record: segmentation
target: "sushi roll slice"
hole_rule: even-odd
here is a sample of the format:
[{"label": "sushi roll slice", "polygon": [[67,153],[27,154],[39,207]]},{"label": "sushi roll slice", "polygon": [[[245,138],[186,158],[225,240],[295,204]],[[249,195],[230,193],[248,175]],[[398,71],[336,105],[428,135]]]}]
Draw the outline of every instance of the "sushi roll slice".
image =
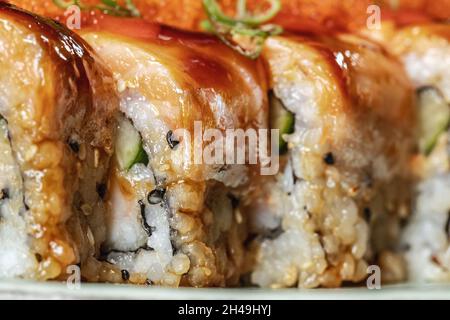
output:
[{"label": "sushi roll slice", "polygon": [[[247,59],[228,48],[213,37],[187,33],[149,24],[139,20],[125,20],[109,17],[105,17],[93,27],[82,30],[82,36],[98,53],[113,72],[120,99],[121,118],[115,143],[115,153],[108,184],[106,200],[108,205],[105,223],[91,224],[96,242],[102,243],[100,259],[121,270],[124,282],[170,286],[221,286],[238,284],[245,256],[243,243],[246,238],[245,219],[237,209],[240,198],[239,188],[247,184],[254,170],[244,164],[226,164],[220,159],[213,164],[195,162],[196,152],[193,141],[208,129],[217,129],[224,134],[227,130],[267,128],[267,101],[264,75],[261,64]],[[113,275],[108,281],[117,281]],[[181,129],[186,135],[177,134]]]},{"label": "sushi roll slice", "polygon": [[252,283],[264,287],[338,287],[344,282],[359,282],[366,278],[369,264],[376,264],[380,267],[382,280],[401,280],[405,274],[401,257],[393,251],[395,240],[398,235],[398,221],[408,210],[410,193],[408,173],[408,162],[414,150],[415,124],[414,94],[408,79],[399,62],[390,56],[379,46],[358,36],[343,34],[334,37],[302,37],[298,36],[274,37],[267,40],[263,53],[273,90],[271,100],[271,127],[279,129],[281,134],[280,151],[285,153],[281,162],[285,164],[280,174],[261,185],[260,197],[249,209],[252,213],[252,228],[255,266],[251,276]]},{"label": "sushi roll slice", "polygon": [[411,281],[450,281],[450,168],[450,25],[429,25],[413,26],[398,30],[393,37],[385,39],[387,47],[403,61],[406,70],[416,89],[417,107],[419,118],[419,145],[420,153],[414,161],[414,168],[419,180],[413,215],[402,236],[402,247],[405,251],[405,256],[408,263],[408,273]]},{"label": "sushi roll slice", "polygon": [[0,1],[0,224],[0,278],[21,278],[41,280],[67,278],[67,267],[81,262],[95,252],[89,241],[89,230],[82,209],[88,207],[92,211],[103,211],[103,205],[96,189],[103,181],[112,151],[116,109],[119,103],[114,93],[112,77],[98,62],[90,47],[79,37],[60,25],[16,8]]}]

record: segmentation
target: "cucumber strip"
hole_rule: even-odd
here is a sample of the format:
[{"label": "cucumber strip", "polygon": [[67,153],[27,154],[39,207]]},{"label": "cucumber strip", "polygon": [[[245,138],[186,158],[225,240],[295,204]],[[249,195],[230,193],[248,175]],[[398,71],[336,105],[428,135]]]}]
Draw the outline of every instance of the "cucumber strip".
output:
[{"label": "cucumber strip", "polygon": [[284,140],[283,135],[290,134],[294,132],[295,119],[294,114],[287,110],[284,106],[281,100],[276,97],[272,91],[269,95],[270,103],[270,125],[272,129],[278,129],[280,134],[278,145],[279,150],[280,154],[287,153],[288,147],[286,140]]},{"label": "cucumber strip", "polygon": [[139,152],[136,157],[131,166],[135,165],[135,164],[139,163],[143,164],[147,166],[149,162],[149,159],[147,154],[143,147],[142,141],[139,150]]},{"label": "cucumber strip", "polygon": [[420,150],[423,154],[428,155],[432,152],[440,135],[448,129],[450,122],[450,108],[443,96],[435,87],[424,87],[417,90],[418,111],[420,126],[419,146]]},{"label": "cucumber strip", "polygon": [[143,147],[142,139],[138,131],[134,127],[130,120],[122,118],[119,123],[119,124],[116,142],[116,152],[115,152],[118,165],[120,170],[128,170],[134,165],[138,163],[142,163],[147,165],[149,161],[148,157]]}]

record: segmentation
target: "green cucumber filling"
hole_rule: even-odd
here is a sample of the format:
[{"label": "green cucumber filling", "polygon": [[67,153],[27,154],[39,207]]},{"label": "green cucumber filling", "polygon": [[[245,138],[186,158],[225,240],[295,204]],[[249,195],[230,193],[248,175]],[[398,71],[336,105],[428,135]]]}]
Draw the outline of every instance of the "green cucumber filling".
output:
[{"label": "green cucumber filling", "polygon": [[120,170],[128,170],[136,164],[141,163],[147,166],[149,161],[148,156],[143,147],[142,138],[129,119],[122,118],[119,122],[116,144],[116,157],[118,165]]},{"label": "green cucumber filling", "polygon": [[417,94],[419,122],[419,146],[420,150],[423,154],[428,155],[432,152],[441,134],[448,130],[450,122],[450,107],[439,90],[433,87],[425,87],[418,90]]},{"label": "green cucumber filling", "polygon": [[286,153],[288,149],[288,145],[286,140],[284,139],[284,135],[291,134],[294,132],[295,119],[294,114],[285,108],[281,100],[276,97],[272,91],[269,96],[270,100],[270,125],[272,129],[278,129],[280,135],[278,143],[278,147],[281,155],[282,154]]}]

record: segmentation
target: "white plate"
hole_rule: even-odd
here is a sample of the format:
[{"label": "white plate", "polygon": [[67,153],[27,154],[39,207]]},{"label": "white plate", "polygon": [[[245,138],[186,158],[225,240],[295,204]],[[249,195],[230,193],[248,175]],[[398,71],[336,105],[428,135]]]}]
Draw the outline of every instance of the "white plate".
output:
[{"label": "white plate", "polygon": [[69,289],[65,283],[40,283],[18,280],[12,281],[0,281],[0,299],[124,299],[147,299],[162,300],[166,299],[187,300],[200,300],[204,299],[221,300],[274,300],[281,299],[285,300],[316,299],[366,299],[370,300],[387,299],[443,299],[450,300],[450,285],[418,285],[408,284],[385,286],[378,290],[371,290],[364,288],[318,289],[303,290],[295,289],[281,289],[277,290],[263,289],[228,289],[210,288],[206,289],[190,288],[180,288],[176,289],[155,287],[140,287],[124,285],[100,284],[81,284],[80,289]]}]

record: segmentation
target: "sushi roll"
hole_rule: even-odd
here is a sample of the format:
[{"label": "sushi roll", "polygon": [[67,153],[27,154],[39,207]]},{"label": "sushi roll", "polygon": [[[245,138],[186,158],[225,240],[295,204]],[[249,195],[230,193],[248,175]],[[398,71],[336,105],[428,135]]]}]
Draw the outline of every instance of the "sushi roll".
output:
[{"label": "sushi roll", "polygon": [[[195,287],[237,285],[244,264],[246,231],[245,217],[237,210],[241,195],[239,189],[244,187],[253,175],[254,168],[243,164],[225,164],[221,159],[215,164],[190,162],[195,156],[194,139],[208,129],[216,129],[223,133],[229,130],[267,128],[267,103],[265,78],[261,63],[249,60],[228,48],[213,37],[183,32],[137,20],[125,20],[109,17],[105,17],[94,26],[82,30],[81,35],[98,53],[113,72],[117,90],[120,96],[120,119],[106,196],[107,210],[104,223],[100,221],[91,225],[96,243],[101,243],[99,259],[120,270],[123,277],[117,281],[115,273],[105,281],[172,286],[191,286]],[[96,274],[92,273],[91,281],[98,281]],[[183,129],[186,135],[176,134]]]},{"label": "sushi roll", "polygon": [[82,207],[101,212],[104,207],[96,190],[103,182],[112,152],[116,110],[119,101],[114,93],[112,77],[102,66],[89,46],[80,38],[61,25],[18,9],[4,2],[0,2],[0,207],[0,278],[20,278],[40,280],[66,278],[68,266],[78,264],[95,252],[89,241],[89,231]]},{"label": "sushi roll", "polygon": [[401,64],[378,45],[355,35],[340,34],[334,37],[324,36],[301,37],[297,36],[274,37],[267,40],[262,56],[267,66],[272,90],[271,103],[271,127],[280,130],[282,139],[279,143],[280,151],[285,153],[280,161],[284,165],[279,175],[261,184],[260,198],[250,206],[254,256],[254,267],[251,277],[251,283],[264,287],[336,287],[345,282],[358,283],[366,278],[368,264],[377,264],[381,269],[381,278],[386,281],[402,280],[405,276],[403,260],[395,251],[395,242],[399,234],[398,223],[408,211],[410,191],[408,164],[415,147],[415,124],[414,93]]},{"label": "sushi roll", "polygon": [[414,163],[414,170],[418,178],[417,193],[413,214],[403,233],[401,246],[405,252],[405,256],[408,263],[408,271],[409,279],[416,282],[431,281],[450,281],[450,203],[448,195],[450,194],[450,133],[449,129],[450,121],[450,25],[445,25],[433,24],[429,25],[411,26],[396,31],[393,36],[384,39],[387,47],[401,59],[410,78],[416,89],[417,108],[419,117],[419,128],[418,143],[420,152],[416,157]]}]

